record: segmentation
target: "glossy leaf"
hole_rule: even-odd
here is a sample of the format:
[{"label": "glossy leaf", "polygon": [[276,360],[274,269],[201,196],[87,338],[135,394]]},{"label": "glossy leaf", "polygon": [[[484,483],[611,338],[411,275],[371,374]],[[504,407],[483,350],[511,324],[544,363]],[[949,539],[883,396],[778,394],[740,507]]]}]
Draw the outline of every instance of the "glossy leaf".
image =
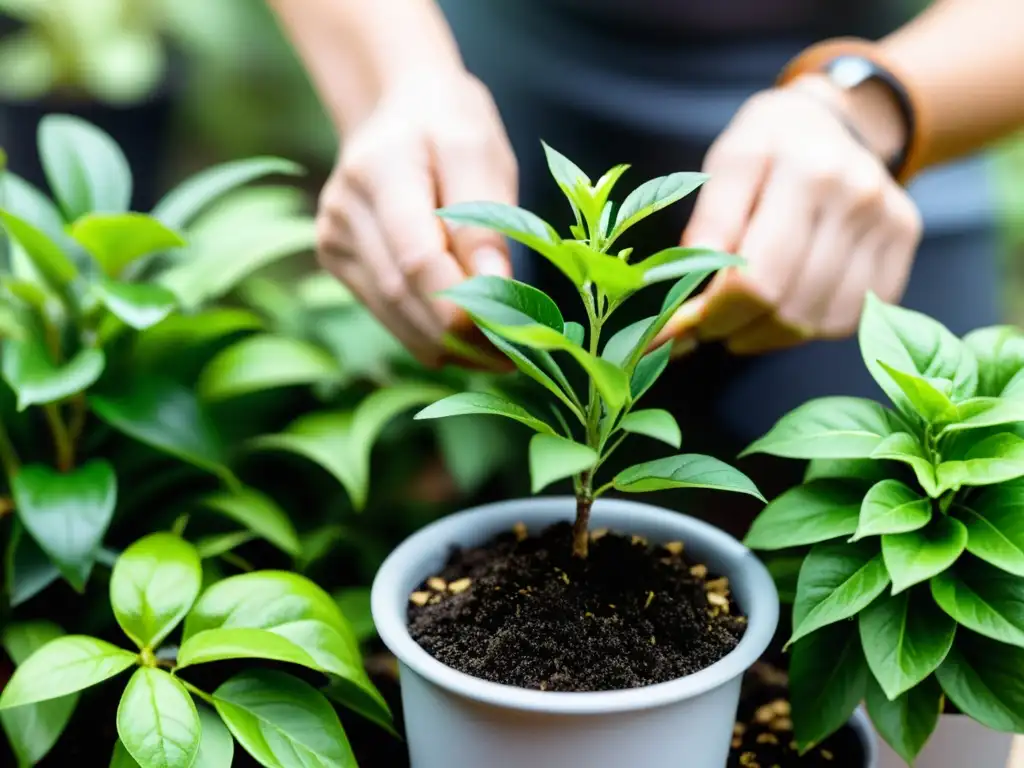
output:
[{"label": "glossy leaf", "polygon": [[567,198],[576,202],[577,196],[575,191],[579,182],[589,187],[591,182],[589,177],[571,160],[542,141],[541,143],[544,151],[548,167],[553,177]]},{"label": "glossy leaf", "polygon": [[989,638],[1024,648],[1024,582],[1018,577],[1000,570],[980,561],[969,561],[936,576],[931,583],[932,594],[941,608],[959,624]]},{"label": "glossy leaf", "polygon": [[620,421],[620,429],[630,433],[644,435],[668,444],[678,449],[681,445],[682,435],[674,416],[664,409],[633,410]]},{"label": "glossy leaf", "polygon": [[9,594],[10,604],[13,609],[30,600],[60,578],[61,574],[49,558],[26,532],[15,516],[5,554],[4,571],[5,579],[4,592]]},{"label": "glossy leaf", "polygon": [[114,140],[100,129],[80,118],[68,115],[50,114],[40,122],[38,139],[40,156],[48,181],[68,220],[75,220],[89,212],[124,212],[130,208],[132,192],[131,170],[126,159]]},{"label": "glossy leaf", "polygon": [[224,555],[253,540],[256,536],[250,531],[242,530],[204,536],[196,540],[194,544],[197,552],[202,560],[208,560]]},{"label": "glossy leaf", "polygon": [[573,241],[564,241],[561,247],[575,262],[584,280],[591,282],[607,295],[612,302],[620,302],[645,285],[643,273],[616,256],[602,252],[585,243]]},{"label": "glossy leaf", "polygon": [[303,681],[281,672],[266,670],[253,670],[233,677],[213,692],[214,703],[218,713],[239,743],[262,765],[268,768],[356,768],[356,761],[337,715],[323,695]]},{"label": "glossy leaf", "polygon": [[875,678],[889,700],[895,699],[923,681],[936,670],[946,657],[953,643],[956,630],[956,622],[946,614],[930,599],[926,589],[916,591],[906,591],[894,596],[883,595],[861,612],[859,619],[860,635],[867,662]]},{"label": "glossy leaf", "polygon": [[816,544],[805,559],[800,572],[793,615],[794,632],[789,642],[791,644],[821,628],[854,616],[873,602],[887,587],[890,580],[876,543],[866,541],[854,543],[826,543]]},{"label": "glossy leaf", "polygon": [[493,394],[482,392],[465,392],[449,396],[430,405],[415,415],[417,420],[445,418],[452,416],[480,414],[502,416],[523,424],[540,433],[555,435],[555,431],[546,423],[535,417],[522,407],[506,399]]},{"label": "glossy leaf", "polygon": [[136,655],[99,639],[82,635],[68,635],[52,640],[33,653],[19,665],[0,695],[0,711],[59,698],[92,686],[118,674],[136,663]]},{"label": "glossy leaf", "polygon": [[164,670],[142,666],[134,673],[123,693],[117,710],[117,728],[121,743],[139,764],[148,768],[191,768],[198,754],[200,741],[201,727],[195,704],[181,682]]},{"label": "glossy leaf", "polygon": [[[39,762],[48,754],[63,732],[78,702],[78,694],[74,693],[63,697],[0,711],[0,719],[9,744],[20,767],[26,768]],[[15,665],[20,665],[33,653],[50,641],[64,635],[63,630],[55,624],[45,621],[30,621],[9,624],[4,630],[0,639],[5,650]]]},{"label": "glossy leaf", "polygon": [[593,467],[599,459],[597,452],[587,446],[559,436],[538,433],[531,438],[529,449],[529,462],[532,492],[537,493],[555,481],[579,474]]},{"label": "glossy leaf", "polygon": [[847,722],[861,700],[870,676],[855,628],[845,623],[826,627],[795,643],[791,652],[789,679],[795,736],[801,751],[805,751],[834,733]]},{"label": "glossy leaf", "polygon": [[90,401],[93,411],[110,426],[136,440],[232,481],[233,477],[227,467],[224,447],[218,434],[200,405],[194,393],[169,379],[144,378],[132,382],[128,390],[118,395],[91,395]]},{"label": "glossy leaf", "polygon": [[333,597],[349,625],[356,640],[361,643],[369,640],[376,636],[376,630],[371,610],[370,595],[370,589],[363,587],[352,587],[334,593]]},{"label": "glossy leaf", "polygon": [[906,464],[914,471],[916,478],[925,492],[932,498],[936,498],[941,494],[936,476],[935,468],[932,462],[926,455],[923,448],[917,438],[906,432],[897,432],[884,440],[871,454],[871,459],[882,459],[896,461]]},{"label": "glossy leaf", "polygon": [[301,551],[298,535],[288,515],[274,500],[257,490],[245,486],[237,489],[221,491],[202,497],[199,501],[201,505],[225,515],[293,557],[298,557]]},{"label": "glossy leaf", "polygon": [[929,678],[921,684],[903,694],[891,702],[876,682],[869,681],[866,696],[866,705],[873,724],[879,734],[908,765],[912,764],[936,728],[944,703],[943,692],[934,678]]},{"label": "glossy leaf", "polygon": [[334,476],[347,491],[355,507],[360,510],[365,504],[369,487],[370,457],[373,444],[386,425],[400,414],[414,407],[433,402],[449,394],[450,390],[434,386],[410,384],[379,390],[371,394],[351,412],[315,413],[301,417],[290,425],[284,433],[257,438],[252,444],[254,448],[284,450],[301,455],[320,465]]},{"label": "glossy leaf", "polygon": [[197,385],[200,396],[207,400],[219,400],[286,386],[309,385],[340,380],[342,373],[335,358],[324,349],[299,339],[269,334],[261,334],[246,338],[219,352],[204,368]]},{"label": "glossy leaf", "polygon": [[750,479],[740,471],[712,457],[695,454],[684,454],[651,461],[629,467],[615,476],[613,485],[617,490],[634,493],[677,488],[702,488],[743,493],[765,501],[763,497]]},{"label": "glossy leaf", "polygon": [[671,343],[665,343],[655,350],[641,357],[636,365],[630,384],[630,394],[632,401],[636,401],[644,395],[657,380],[667,367],[671,353]]},{"label": "glossy leaf", "polygon": [[960,557],[966,546],[967,530],[959,521],[944,515],[938,515],[925,527],[910,532],[882,535],[882,550],[886,566],[893,583],[893,594],[898,593],[913,585],[926,580],[946,570]]},{"label": "glossy leaf", "polygon": [[66,363],[59,366],[55,364],[41,339],[31,338],[22,341],[6,340],[1,348],[3,380],[16,392],[18,410],[23,410],[32,405],[39,405],[57,402],[89,388],[98,380],[105,366],[105,358],[102,350],[91,348],[81,350]]},{"label": "glossy leaf", "polygon": [[256,157],[224,163],[208,168],[191,177],[164,196],[155,206],[151,215],[171,228],[183,228],[206,208],[233,189],[269,175],[282,175],[297,176],[303,173],[302,167],[286,159],[272,157]]},{"label": "glossy leaf", "polygon": [[94,257],[105,274],[113,278],[120,276],[125,268],[141,257],[157,252],[184,246],[185,242],[181,235],[154,218],[138,213],[90,214],[77,219],[70,229],[70,235]]},{"label": "glossy leaf", "polygon": [[66,580],[78,591],[83,591],[95,561],[97,551],[112,520],[117,498],[117,479],[111,466],[104,460],[93,460],[69,472],[61,473],[39,464],[23,466],[10,482],[18,516],[23,526],[58,568]]},{"label": "glossy leaf", "polygon": [[234,741],[230,732],[216,713],[207,706],[199,704],[197,710],[201,727],[201,738],[198,752],[192,768],[228,768],[232,765],[234,754]]},{"label": "glossy leaf", "polygon": [[979,374],[978,395],[996,397],[1002,394],[1004,389],[1009,382],[1020,370],[1024,369],[1024,333],[1014,326],[1002,325],[978,329],[964,336],[964,342],[973,352],[978,362]]},{"label": "glossy leaf", "polygon": [[688,195],[701,186],[708,178],[707,174],[679,172],[653,179],[642,184],[627,196],[618,211],[613,232],[614,238],[649,215],[670,205]]},{"label": "glossy leaf", "polygon": [[814,459],[819,458],[844,459],[868,458],[885,439],[901,428],[898,418],[882,405],[866,399],[850,397],[825,397],[809,401],[781,418],[765,436],[756,441],[741,454],[765,453],[782,457]]},{"label": "glossy leaf", "polygon": [[202,631],[191,636],[182,643],[178,653],[178,666],[182,668],[201,664],[233,659],[260,659],[292,663],[318,671],[324,671],[320,664],[307,652],[290,640],[269,630],[245,628],[220,628]]},{"label": "glossy leaf", "polygon": [[115,744],[114,748],[108,768],[140,768],[138,762],[131,756],[119,738]]},{"label": "glossy leaf", "polygon": [[960,711],[983,725],[998,731],[1024,733],[1024,677],[1019,673],[1024,667],[1024,650],[966,632],[961,632],[945,661],[936,673],[938,680],[946,694]]},{"label": "glossy leaf", "polygon": [[31,224],[4,210],[0,210],[0,223],[9,236],[19,244],[45,281],[53,288],[59,289],[76,278],[78,270],[55,240]]},{"label": "glossy leaf", "polygon": [[914,490],[897,480],[888,479],[879,482],[871,487],[863,500],[860,512],[859,524],[852,540],[857,540],[868,536],[903,533],[917,530],[927,525],[932,517],[932,503],[930,499],[922,497]]},{"label": "glossy leaf", "polygon": [[769,503],[754,521],[743,543],[752,548],[763,550],[774,550],[807,545],[850,535],[856,530],[864,493],[861,484],[835,479],[823,479],[796,486],[786,491]]},{"label": "glossy leaf", "polygon": [[958,488],[962,486],[980,486],[1000,483],[1024,476],[1024,439],[1012,433],[998,433],[983,439],[968,449],[962,459],[957,459],[941,462],[935,470],[940,491]]},{"label": "glossy leaf", "polygon": [[198,596],[202,583],[202,570],[199,555],[192,545],[172,533],[155,533],[140,539],[126,549],[118,558],[113,569],[110,586],[110,600],[116,618],[124,633],[139,647],[156,648],[184,617]]},{"label": "glossy leaf", "polygon": [[527,284],[497,276],[478,276],[462,282],[445,291],[441,295],[464,309],[475,317],[489,325],[502,326],[539,324],[561,333],[564,326],[562,315],[555,302],[543,292]]},{"label": "glossy leaf", "polygon": [[866,491],[872,484],[884,479],[892,479],[893,471],[885,462],[868,459],[812,459],[808,463],[804,476],[804,482],[821,479],[844,479],[862,485]]},{"label": "glossy leaf", "polygon": [[105,279],[95,283],[95,289],[100,299],[110,312],[130,327],[141,330],[151,327],[164,320],[175,309],[177,302],[176,297],[167,289],[155,284],[135,283],[122,282],[110,279]]},{"label": "glossy leaf", "polygon": [[618,331],[608,339],[601,353],[602,358],[617,366],[623,367],[631,357],[646,332],[656,318],[650,317],[635,322]]},{"label": "glossy leaf", "polygon": [[[913,409],[929,423],[936,423],[941,421],[949,415],[954,409],[953,403],[945,392],[939,387],[932,384],[927,378],[904,372],[882,361],[877,364],[884,370],[896,385],[903,393]],[[938,379],[936,383],[946,381]]]},{"label": "glossy leaf", "polygon": [[509,358],[521,372],[542,386],[582,419],[582,414],[568,394],[570,388],[559,383],[565,376],[551,377],[558,367],[548,352],[516,346],[494,333],[486,329],[482,329],[483,334],[492,344]]},{"label": "glossy leaf", "polygon": [[1015,576],[1024,577],[1024,482],[1014,481],[989,487],[970,500],[969,506],[956,508],[956,516],[966,526],[968,533],[967,550],[977,557]]},{"label": "glossy leaf", "polygon": [[945,424],[940,434],[944,435],[955,432],[1024,422],[1024,400],[1018,399],[979,397],[969,399],[956,406],[956,419],[950,423]]},{"label": "glossy leaf", "polygon": [[445,207],[436,212],[442,219],[456,224],[481,227],[497,231],[539,253],[550,261],[577,285],[582,285],[583,277],[575,261],[561,246],[561,240],[552,227],[533,213],[517,207],[495,202],[466,202]]},{"label": "glossy leaf", "polygon": [[977,362],[969,348],[939,322],[919,312],[883,303],[872,293],[866,299],[859,331],[859,338],[862,355],[871,374],[893,401],[912,411],[902,390],[879,364],[879,360],[898,370],[934,379],[944,379],[950,382],[952,399],[961,401],[976,394],[978,378]]},{"label": "glossy leaf", "polygon": [[[646,329],[625,367],[627,372],[636,369],[649,346],[675,313],[692,293],[711,275],[712,271],[705,271],[686,275],[673,285],[663,301],[661,310],[654,320]],[[669,356],[671,344],[665,344],[661,346],[670,348],[665,354]]]},{"label": "glossy leaf", "polygon": [[738,256],[702,247],[680,247],[676,246],[657,252],[632,267],[637,272],[641,275],[643,284],[651,284],[679,278],[685,275],[697,272],[715,271],[730,267],[738,267],[745,264],[745,260]]}]

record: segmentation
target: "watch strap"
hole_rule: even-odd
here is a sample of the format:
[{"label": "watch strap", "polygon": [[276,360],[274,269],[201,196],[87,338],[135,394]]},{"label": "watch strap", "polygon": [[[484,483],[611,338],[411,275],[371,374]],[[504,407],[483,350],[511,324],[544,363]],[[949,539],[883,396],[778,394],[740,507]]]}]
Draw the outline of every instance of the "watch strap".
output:
[{"label": "watch strap", "polygon": [[907,136],[903,151],[891,159],[890,170],[899,182],[905,184],[922,168],[926,150],[928,117],[923,114],[920,101],[899,70],[885,55],[876,43],[858,38],[837,38],[818,43],[804,50],[788,63],[777,78],[777,85],[785,85],[804,75],[826,72],[831,64],[844,57],[853,56],[869,60],[874,66],[876,75],[893,93],[906,124]]}]

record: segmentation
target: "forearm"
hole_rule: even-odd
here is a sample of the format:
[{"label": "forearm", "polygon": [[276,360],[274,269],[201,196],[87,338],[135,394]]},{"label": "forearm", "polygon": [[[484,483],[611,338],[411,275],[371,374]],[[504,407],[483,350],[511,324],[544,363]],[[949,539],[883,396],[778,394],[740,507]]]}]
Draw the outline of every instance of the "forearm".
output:
[{"label": "forearm", "polygon": [[292,0],[267,0],[297,50],[327,110],[340,131],[344,132],[356,125],[370,112],[383,92],[394,82],[413,73],[442,69],[462,68],[461,60],[447,23],[433,0]]},{"label": "forearm", "polygon": [[919,102],[921,115],[925,121],[926,139],[920,166],[932,165],[976,150],[1024,125],[1024,5],[1021,0],[937,0],[933,5],[916,19],[881,42],[883,53],[900,71]]}]

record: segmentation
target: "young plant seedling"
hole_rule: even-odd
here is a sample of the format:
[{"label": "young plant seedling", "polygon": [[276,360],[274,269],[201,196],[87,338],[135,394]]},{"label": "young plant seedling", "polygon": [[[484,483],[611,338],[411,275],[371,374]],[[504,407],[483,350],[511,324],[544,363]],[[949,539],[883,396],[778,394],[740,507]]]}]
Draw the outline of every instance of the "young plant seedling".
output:
[{"label": "young plant seedling", "polygon": [[[565,320],[557,304],[542,291],[515,280],[492,276],[471,278],[442,294],[467,312],[489,341],[523,372],[549,392],[554,422],[536,415],[521,404],[489,392],[457,393],[419,412],[420,419],[470,414],[494,414],[518,421],[536,431],[528,449],[533,492],[572,476],[577,501],[572,550],[580,558],[587,557],[589,517],[594,501],[610,490],[634,493],[672,488],[707,488],[739,492],[762,498],[753,483],[742,473],[714,458],[692,454],[676,455],[632,466],[602,483],[598,471],[629,434],[640,434],[679,448],[682,434],[673,416],[663,409],[636,409],[637,403],[669,364],[670,344],[650,350],[651,343],[688,296],[716,270],[741,264],[739,257],[702,248],[669,247],[639,260],[631,259],[633,248],[616,248],[617,241],[635,224],[696,190],[707,177],[699,173],[675,173],[648,181],[631,192],[617,208],[610,200],[611,191],[629,166],[617,165],[594,182],[571,161],[545,144],[548,166],[576,216],[570,237],[562,238],[549,223],[521,208],[494,202],[471,202],[443,208],[437,214],[449,222],[495,230],[541,254],[575,285],[585,308],[589,329]],[[604,331],[615,311],[643,288],[675,279],[658,314],[630,324],[605,340]],[[573,358],[587,376],[586,394],[575,391],[553,353]]]},{"label": "young plant seedling", "polygon": [[1012,327],[984,328],[959,339],[936,321],[914,311],[887,305],[868,295],[860,327],[860,347],[868,369],[894,407],[857,397],[828,397],[809,401],[786,416],[746,451],[811,461],[804,483],[773,500],[755,522],[745,542],[753,548],[770,551],[797,549],[803,556],[795,591],[790,679],[796,737],[806,749],[841,727],[863,699],[880,735],[910,764],[933,733],[947,696],[959,710],[989,728],[1024,733],[1024,612],[1024,352],[1024,333]]}]

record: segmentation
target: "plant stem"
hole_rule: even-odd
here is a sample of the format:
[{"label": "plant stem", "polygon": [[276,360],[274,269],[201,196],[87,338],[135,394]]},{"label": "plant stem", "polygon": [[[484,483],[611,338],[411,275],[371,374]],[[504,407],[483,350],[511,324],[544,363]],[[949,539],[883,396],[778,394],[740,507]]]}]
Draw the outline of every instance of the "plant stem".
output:
[{"label": "plant stem", "polygon": [[[577,506],[576,517],[573,528],[573,556],[582,559],[586,559],[588,555],[589,533],[589,524],[592,501],[588,491],[577,497]],[[590,487],[589,472],[585,476],[584,485]]]},{"label": "plant stem", "polygon": [[74,444],[67,426],[64,421],[56,404],[51,403],[44,406],[44,411],[54,442],[56,453],[56,461],[58,469],[62,472],[69,472],[74,466]]},{"label": "plant stem", "polygon": [[0,519],[14,511],[14,505],[13,501],[10,497],[2,496],[0,499]]},{"label": "plant stem", "polygon": [[187,690],[201,699],[211,706],[214,706],[214,700],[212,696],[182,678],[178,677],[178,679],[184,686]]},{"label": "plant stem", "polygon": [[9,484],[20,468],[20,462],[16,452],[2,421],[0,421],[0,465],[3,469]]},{"label": "plant stem", "polygon": [[77,443],[81,436],[85,425],[87,414],[87,403],[84,391],[80,392],[72,398],[71,407],[71,416],[69,422],[69,435],[72,442]]},{"label": "plant stem", "polygon": [[[588,556],[589,526],[590,514],[593,502],[593,478],[598,465],[582,473],[576,490],[577,502],[576,517],[573,528],[573,556],[584,559]],[[586,419],[586,444],[600,454],[600,420],[602,403],[593,377],[589,381],[589,388]],[[584,298],[590,324],[589,345],[591,354],[598,355],[602,322],[595,312],[593,297],[587,288]]]}]

